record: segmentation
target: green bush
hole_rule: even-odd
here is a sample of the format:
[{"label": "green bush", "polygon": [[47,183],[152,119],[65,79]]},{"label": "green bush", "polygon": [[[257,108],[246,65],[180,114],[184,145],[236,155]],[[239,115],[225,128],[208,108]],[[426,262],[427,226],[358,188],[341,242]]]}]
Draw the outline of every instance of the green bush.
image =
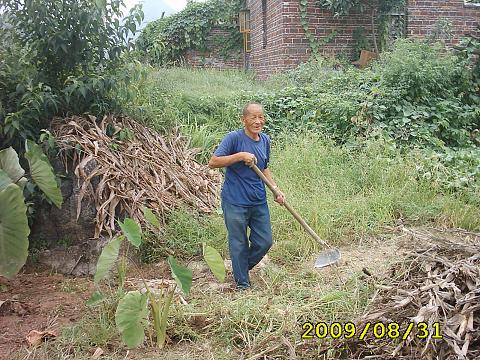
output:
[{"label": "green bush", "polygon": [[208,50],[207,45],[207,40],[211,30],[215,27],[227,31],[228,37],[215,39],[220,45],[224,56],[227,57],[231,50],[241,50],[242,37],[238,30],[236,22],[241,5],[241,0],[210,0],[202,3],[188,2],[186,8],[175,14],[152,22],[147,25],[137,40],[138,58],[151,64],[165,66],[182,64],[186,50],[193,49],[204,51]]},{"label": "green bush", "polygon": [[409,144],[417,144],[436,147],[441,146],[465,146],[470,144],[470,134],[479,124],[480,112],[479,107],[465,101],[465,94],[472,90],[472,85],[470,72],[463,61],[441,47],[415,41],[406,40],[397,42],[393,51],[384,54],[382,60],[375,67],[375,80],[370,93],[364,104],[375,126],[382,128],[388,135],[401,142]]},{"label": "green bush", "polygon": [[119,20],[122,16],[120,0],[89,1],[65,0],[32,1],[5,0],[1,2],[3,12],[0,16],[0,57],[2,64],[0,72],[0,139],[5,147],[12,144],[18,149],[25,138],[36,139],[39,135],[40,129],[48,126],[52,116],[81,113],[87,111],[101,113],[113,108],[110,93],[117,81],[114,72],[121,61],[122,54],[131,48],[130,33],[135,33],[137,23],[141,22],[143,15],[139,7],[135,7],[120,25]]}]

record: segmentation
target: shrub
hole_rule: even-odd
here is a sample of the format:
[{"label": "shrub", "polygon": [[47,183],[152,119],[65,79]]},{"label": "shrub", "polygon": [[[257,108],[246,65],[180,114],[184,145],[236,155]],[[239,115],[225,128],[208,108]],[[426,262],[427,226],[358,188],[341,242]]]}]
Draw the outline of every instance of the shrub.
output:
[{"label": "shrub", "polygon": [[119,20],[122,16],[120,0],[106,0],[93,2],[86,0],[59,0],[38,1],[3,0],[0,31],[0,56],[3,65],[0,74],[0,139],[5,147],[12,144],[18,148],[24,139],[37,137],[41,128],[46,126],[53,115],[79,113],[89,110],[97,112],[106,111],[110,106],[109,91],[114,88],[116,79],[113,73],[121,59],[122,53],[131,48],[132,43],[129,39],[130,32],[135,32],[137,23],[141,22],[143,15],[138,7],[134,8],[121,24]]}]

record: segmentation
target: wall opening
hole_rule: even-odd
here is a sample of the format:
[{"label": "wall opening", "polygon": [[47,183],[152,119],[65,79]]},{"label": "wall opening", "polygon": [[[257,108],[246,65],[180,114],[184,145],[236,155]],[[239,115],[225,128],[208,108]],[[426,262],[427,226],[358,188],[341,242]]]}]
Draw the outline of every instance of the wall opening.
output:
[{"label": "wall opening", "polygon": [[267,45],[267,0],[262,0],[262,13],[263,31],[263,49],[266,49]]}]

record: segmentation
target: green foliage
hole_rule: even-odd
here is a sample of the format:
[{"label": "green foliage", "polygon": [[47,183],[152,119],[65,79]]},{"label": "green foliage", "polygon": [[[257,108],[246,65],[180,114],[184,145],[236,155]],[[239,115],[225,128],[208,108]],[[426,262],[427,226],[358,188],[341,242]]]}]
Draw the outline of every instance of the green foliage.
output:
[{"label": "green foliage", "polygon": [[60,189],[57,184],[53,170],[46,156],[42,151],[40,146],[30,140],[26,140],[25,148],[26,150],[25,157],[28,161],[30,170],[30,174],[33,180],[52,203],[60,209],[63,199]]},{"label": "green foliage", "polygon": [[[0,201],[2,205],[0,209],[0,276],[13,277],[25,263],[27,258],[29,228],[24,195],[24,189],[29,181],[23,176],[25,172],[20,164],[18,155],[12,147],[0,151]],[[26,156],[30,167],[30,175],[35,183],[43,190],[48,198],[53,201],[56,206],[60,207],[63,201],[61,193],[58,187],[50,164],[38,145],[27,140],[25,146],[27,150]]]},{"label": "green foliage", "polygon": [[[317,5],[328,10],[333,13],[335,17],[347,15],[353,12],[359,12],[363,14],[370,12],[372,25],[371,33],[373,38],[375,51],[378,52],[380,45],[384,47],[390,42],[390,37],[398,38],[400,34],[391,33],[389,13],[394,12],[401,12],[405,10],[406,2],[405,0],[316,0]],[[376,30],[378,30],[378,35],[381,41],[379,45],[377,42]],[[373,23],[377,23],[377,27],[375,30]]]},{"label": "green foliage", "polygon": [[131,244],[137,248],[141,245],[142,239],[142,234],[140,226],[133,220],[129,218],[126,218],[123,223],[119,221],[118,222],[119,225],[123,233]]},{"label": "green foliage", "polygon": [[103,249],[98,259],[97,264],[96,271],[94,277],[94,283],[99,284],[108,274],[117,260],[121,244],[124,240],[124,236],[119,236],[108,243]]},{"label": "green foliage", "polygon": [[42,72],[43,81],[53,87],[61,87],[70,76],[74,77],[104,68],[111,68],[118,64],[122,52],[131,47],[133,43],[129,39],[129,32],[136,33],[136,22],[140,23],[142,19],[142,14],[136,10],[120,24],[122,2],[118,0],[81,1],[73,0],[57,1],[53,0],[43,1],[36,0],[24,2],[17,0],[1,0],[5,11],[9,14],[8,23],[18,30],[16,34],[20,42],[31,46],[32,61]]},{"label": "green foliage", "polygon": [[174,295],[174,291],[169,291],[165,298],[166,299],[157,299],[152,293],[148,293],[152,315],[154,323],[155,330],[157,335],[157,347],[163,348],[166,338],[166,333],[168,316],[170,308]]},{"label": "green foliage", "polygon": [[335,38],[337,32],[334,30],[327,36],[324,39],[318,40],[313,33],[309,30],[308,9],[308,0],[299,0],[300,17],[300,21],[305,32],[305,36],[309,42],[312,53],[314,56],[318,56],[320,47],[327,44]]},{"label": "green foliage", "polygon": [[[168,256],[168,262],[172,276],[178,284],[160,293],[154,293],[146,284],[146,280],[142,279],[145,286],[145,292],[131,291],[124,294],[123,289],[123,281],[121,281],[118,293],[121,297],[115,313],[115,322],[125,344],[130,348],[140,346],[144,340],[144,329],[148,324],[148,307],[150,306],[152,317],[157,338],[157,347],[162,348],[166,338],[166,326],[171,304],[177,285],[187,296],[192,284],[192,272],[189,268],[179,265],[174,257]],[[142,242],[141,227],[130,218],[126,218],[123,223],[119,222],[123,235],[112,241],[104,247],[97,263],[97,267],[94,280],[98,288],[101,279],[102,281],[117,260],[121,243],[126,236],[131,244],[140,246]],[[214,258],[210,255],[217,251],[212,248],[209,252],[208,266],[215,266],[216,275],[221,272],[225,273],[223,259]],[[105,298],[98,289],[86,303],[92,306],[101,303]],[[119,268],[119,276],[124,280],[126,269],[126,258],[122,257],[123,267]],[[152,219],[153,213],[150,209],[144,207],[144,212],[149,214],[150,219],[154,225],[156,221]]]},{"label": "green foliage", "polygon": [[0,151],[0,169],[2,169],[13,183],[16,183],[21,180],[25,173],[24,169],[22,168],[20,164],[18,155],[13,148],[9,147]]},{"label": "green foliage", "polygon": [[365,29],[362,27],[358,28],[355,28],[352,34],[353,45],[352,48],[352,59],[355,60],[359,59],[361,51],[362,50],[368,50],[372,48],[370,44],[369,40],[365,33]]},{"label": "green foliage", "polygon": [[144,329],[147,323],[148,310],[147,305],[147,295],[143,294],[138,291],[130,291],[119,301],[115,316],[115,321],[118,329],[122,336],[123,342],[130,348],[136,347],[142,344],[144,340]]},{"label": "green foliage", "polygon": [[158,219],[151,209],[144,207],[143,210],[144,215],[150,226],[154,229],[159,230],[160,226],[159,220]]},{"label": "green foliage", "polygon": [[143,15],[139,7],[135,7],[121,24],[121,0],[100,0],[96,1],[84,0],[57,0],[39,1],[1,0],[0,4],[3,11],[0,17],[0,48],[0,140],[4,146],[12,145],[19,151],[24,139],[37,139],[40,129],[48,126],[53,115],[75,114],[90,111],[101,113],[114,106],[109,93],[117,83],[117,79],[114,75],[123,53],[131,48],[130,34],[136,32],[136,24],[141,22]]},{"label": "green foliage", "polygon": [[382,0],[378,1],[368,0],[317,0],[317,4],[321,7],[325,8],[329,10],[336,16],[348,15],[350,13],[354,11],[365,11],[369,7],[373,6],[377,8],[382,12],[387,12],[393,9],[397,9],[405,4],[403,0]]},{"label": "green foliage", "polygon": [[23,196],[22,191],[15,183],[11,183],[0,190],[0,202],[2,205],[0,208],[0,275],[11,278],[18,273],[25,263],[28,255],[28,240],[29,230],[26,212],[26,208]]},{"label": "green foliage", "polygon": [[223,51],[227,53],[231,50],[240,50],[242,43],[241,35],[238,30],[236,22],[241,4],[240,0],[209,0],[205,2],[188,2],[185,9],[173,15],[149,23],[143,30],[136,43],[140,58],[152,64],[161,65],[170,65],[182,63],[182,59],[187,49],[193,49],[207,51],[207,38],[214,27],[227,31],[229,35],[221,40],[217,38],[215,42],[222,42]]},{"label": "green foliage", "polygon": [[204,250],[203,249],[204,254],[204,258],[212,272],[215,276],[220,282],[224,282],[226,274],[225,273],[225,268],[223,259],[216,249],[210,246],[203,244]]},{"label": "green foliage", "polygon": [[186,267],[177,264],[176,258],[169,256],[168,261],[170,268],[172,272],[172,275],[176,281],[178,286],[180,287],[185,295],[188,295],[192,284],[192,271]]},{"label": "green foliage", "polygon": [[[379,137],[340,146],[315,134],[310,133],[276,139],[282,147],[272,148],[273,157],[271,167],[277,183],[285,193],[289,202],[305,219],[320,236],[334,243],[348,243],[370,236],[375,236],[384,232],[384,226],[394,225],[398,220],[411,224],[428,224],[457,226],[475,231],[480,228],[480,207],[477,201],[480,188],[478,180],[479,163],[475,156],[479,153],[464,154],[462,165],[459,159],[451,160],[458,164],[451,170],[450,176],[459,170],[464,173],[475,172],[464,185],[454,190],[437,181],[446,181],[444,170],[448,165],[440,166],[440,162],[423,152],[406,152],[403,156],[395,142]],[[270,254],[275,263],[287,264],[295,260],[307,258],[319,250],[317,243],[309,237],[284,209],[278,206],[272,206],[272,227],[276,244]]]},{"label": "green foliage", "polygon": [[470,133],[479,126],[479,111],[478,107],[464,101],[465,95],[472,91],[470,76],[464,62],[449,53],[445,52],[440,48],[417,42],[409,41],[399,41],[393,51],[385,54],[382,61],[375,67],[377,77],[372,84],[371,92],[363,104],[375,125],[384,130],[388,135],[401,142],[418,144],[430,146],[465,146],[471,143]]},{"label": "green foliage", "polygon": [[[472,88],[470,92],[466,92],[466,96],[468,97],[467,101],[476,104],[480,104],[480,38],[473,35],[470,35],[463,39],[463,41],[456,47],[457,53],[465,62],[466,67],[470,69],[471,78],[472,84]],[[480,24],[477,28],[480,30]]]}]

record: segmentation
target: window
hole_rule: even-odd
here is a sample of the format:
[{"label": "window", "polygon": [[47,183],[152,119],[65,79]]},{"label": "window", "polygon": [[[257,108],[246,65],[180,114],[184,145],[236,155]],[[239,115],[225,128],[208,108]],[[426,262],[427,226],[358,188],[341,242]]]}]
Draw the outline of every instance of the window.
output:
[{"label": "window", "polygon": [[263,30],[263,49],[266,49],[267,45],[267,15],[266,17],[267,9],[267,0],[262,0],[262,12]]}]

